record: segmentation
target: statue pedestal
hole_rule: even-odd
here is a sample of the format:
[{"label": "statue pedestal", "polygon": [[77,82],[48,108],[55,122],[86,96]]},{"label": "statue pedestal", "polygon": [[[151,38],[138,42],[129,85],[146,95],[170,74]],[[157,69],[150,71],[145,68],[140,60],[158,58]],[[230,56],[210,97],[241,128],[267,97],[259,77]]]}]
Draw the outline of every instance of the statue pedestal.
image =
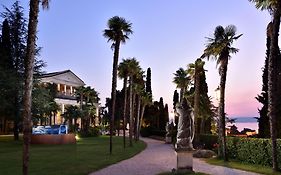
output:
[{"label": "statue pedestal", "polygon": [[168,144],[172,143],[172,138],[170,136],[166,136],[165,139],[165,143]]},{"label": "statue pedestal", "polygon": [[180,173],[193,172],[193,151],[192,151],[188,149],[176,149],[177,163],[177,172]]}]

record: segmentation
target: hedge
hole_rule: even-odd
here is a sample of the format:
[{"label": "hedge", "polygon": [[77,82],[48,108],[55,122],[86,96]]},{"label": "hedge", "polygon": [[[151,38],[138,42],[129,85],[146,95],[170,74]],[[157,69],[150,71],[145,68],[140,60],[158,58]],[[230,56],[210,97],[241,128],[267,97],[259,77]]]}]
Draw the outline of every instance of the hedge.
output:
[{"label": "hedge", "polygon": [[153,135],[158,136],[165,137],[166,133],[166,131],[164,130],[160,130],[156,128],[152,127],[148,126],[150,127],[141,128],[140,133],[142,137],[148,137]]},{"label": "hedge", "polygon": [[[229,158],[235,159],[240,161],[243,162],[262,165],[267,166],[272,166],[272,155],[271,140],[267,139],[255,138],[249,138],[231,137],[227,137],[227,145]],[[277,141],[277,150],[281,151],[281,141],[279,138]],[[278,164],[281,165],[281,154],[279,151],[278,156]]]},{"label": "hedge", "polygon": [[[272,153],[271,140],[269,139],[256,138],[234,137],[227,137],[227,144],[228,154],[229,158],[237,160],[241,162],[244,162],[253,164],[257,164],[267,166],[272,166]],[[216,146],[218,142],[218,136],[216,135],[199,135],[199,140],[202,145],[204,145],[205,150],[206,149],[210,149],[212,150],[217,151]],[[280,167],[281,165],[281,139],[278,139],[277,141],[278,159],[278,163]]]}]

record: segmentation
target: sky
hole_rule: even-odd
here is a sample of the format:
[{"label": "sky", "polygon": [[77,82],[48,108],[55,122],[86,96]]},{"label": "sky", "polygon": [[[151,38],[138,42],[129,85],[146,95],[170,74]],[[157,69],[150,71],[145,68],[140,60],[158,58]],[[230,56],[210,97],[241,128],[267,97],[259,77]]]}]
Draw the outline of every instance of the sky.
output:
[{"label": "sky", "polygon": [[[188,64],[193,62],[202,55],[206,42],[206,37],[211,37],[216,26],[220,25],[225,26],[232,24],[237,27],[237,34],[244,34],[233,45],[240,50],[237,54],[233,55],[229,63],[226,84],[226,113],[231,117],[257,117],[260,105],[255,98],[261,91],[262,79],[262,69],[264,65],[266,45],[266,26],[271,19],[267,11],[258,11],[254,5],[246,0],[214,0],[210,1],[204,0],[141,0],[137,1],[127,0],[109,0],[105,1],[97,0],[51,0],[50,9],[44,11],[40,9],[38,28],[38,39],[37,44],[42,47],[41,58],[47,63],[46,72],[60,71],[70,69],[88,85],[94,87],[99,93],[103,106],[106,97],[110,97],[111,87],[113,52],[110,48],[111,44],[102,35],[102,31],[107,28],[107,20],[116,15],[122,17],[131,22],[134,33],[126,43],[120,47],[119,62],[130,57],[135,57],[140,63],[141,67],[146,71],[149,66],[152,71],[152,85],[153,99],[158,101],[161,96],[171,111],[173,96],[176,85],[172,83],[175,72],[181,67],[186,68]],[[209,88],[209,94],[217,105],[215,90],[219,84],[220,77],[215,62],[206,60],[206,77]],[[21,0],[20,4],[25,8],[26,16],[28,16],[28,0]],[[14,0],[1,0],[0,4],[10,7]],[[121,79],[117,86],[119,90],[123,87]],[[1,13],[4,8],[0,8]]]}]

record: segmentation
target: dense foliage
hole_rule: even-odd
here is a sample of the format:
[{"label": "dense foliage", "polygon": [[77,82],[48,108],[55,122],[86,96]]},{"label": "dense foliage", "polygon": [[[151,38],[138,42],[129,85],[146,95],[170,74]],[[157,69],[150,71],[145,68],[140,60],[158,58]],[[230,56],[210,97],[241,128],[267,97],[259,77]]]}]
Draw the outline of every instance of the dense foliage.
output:
[{"label": "dense foliage", "polygon": [[[229,158],[235,159],[240,161],[249,163],[270,166],[272,165],[272,150],[271,142],[269,139],[253,138],[248,138],[232,137],[228,137],[227,140]],[[281,140],[277,140],[277,149],[281,151]],[[281,155],[279,152],[278,157],[278,164],[281,165]]]},{"label": "dense foliage", "polygon": [[[23,7],[19,3],[17,0],[11,7],[12,8],[3,7],[4,9],[0,16],[3,20],[2,27],[2,31],[0,39],[0,92],[1,90],[0,97],[0,117],[4,119],[4,123],[0,132],[4,132],[5,133],[9,132],[7,127],[5,124],[7,120],[13,121],[14,126],[13,127],[14,135],[16,140],[18,139],[18,135],[22,125],[22,112],[24,76],[24,63],[26,51],[27,39],[27,21],[24,15],[24,11]],[[35,57],[35,64],[34,69],[35,79],[41,74],[41,70],[44,66],[44,62]],[[35,50],[35,56],[39,56],[40,49],[38,46]],[[43,110],[36,108],[41,106],[37,104],[33,106],[33,111]],[[36,99],[41,98],[39,97],[35,97]]]}]

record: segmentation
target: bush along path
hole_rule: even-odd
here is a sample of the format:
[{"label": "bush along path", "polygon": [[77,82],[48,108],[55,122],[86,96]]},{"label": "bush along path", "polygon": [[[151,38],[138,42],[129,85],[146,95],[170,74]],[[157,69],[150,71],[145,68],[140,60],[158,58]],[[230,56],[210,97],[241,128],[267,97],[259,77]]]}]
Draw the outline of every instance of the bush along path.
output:
[{"label": "bush along path", "polygon": [[[110,166],[108,167],[92,173],[89,175],[112,175],[110,174],[119,175],[155,175],[163,172],[167,172],[172,171],[172,169],[176,168],[176,155],[173,146],[169,144],[166,144],[162,141],[155,140],[147,138],[140,138],[147,143],[147,148],[143,151],[137,155],[131,158]],[[216,175],[258,175],[257,173],[253,173],[240,170],[223,167],[221,166],[211,165],[207,163],[200,159],[194,158],[193,163],[193,168],[195,172],[202,172],[207,174]]]}]

